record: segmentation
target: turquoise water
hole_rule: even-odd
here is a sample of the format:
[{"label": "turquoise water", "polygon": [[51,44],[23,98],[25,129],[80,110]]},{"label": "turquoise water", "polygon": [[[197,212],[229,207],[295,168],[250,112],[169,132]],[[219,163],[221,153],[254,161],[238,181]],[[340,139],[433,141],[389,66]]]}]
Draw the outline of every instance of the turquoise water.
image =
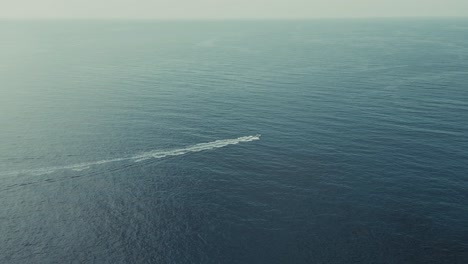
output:
[{"label": "turquoise water", "polygon": [[468,63],[468,20],[459,19],[408,20],[233,21],[229,22],[81,21],[1,21],[0,30],[0,263],[431,263],[468,263],[468,257]]}]

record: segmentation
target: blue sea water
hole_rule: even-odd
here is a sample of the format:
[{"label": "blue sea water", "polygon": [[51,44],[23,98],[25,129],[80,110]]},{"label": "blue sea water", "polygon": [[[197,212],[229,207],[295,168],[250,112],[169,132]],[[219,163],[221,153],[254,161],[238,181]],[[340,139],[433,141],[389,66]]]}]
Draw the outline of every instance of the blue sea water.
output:
[{"label": "blue sea water", "polygon": [[468,19],[420,19],[392,20],[239,21],[0,21],[0,263],[468,263]]}]

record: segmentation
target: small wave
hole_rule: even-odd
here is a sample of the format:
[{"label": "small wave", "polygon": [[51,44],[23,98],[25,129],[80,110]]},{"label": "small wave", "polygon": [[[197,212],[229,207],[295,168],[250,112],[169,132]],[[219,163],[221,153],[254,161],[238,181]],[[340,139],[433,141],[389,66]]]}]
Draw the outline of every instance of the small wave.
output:
[{"label": "small wave", "polygon": [[241,143],[259,140],[261,135],[257,134],[258,135],[241,137],[234,139],[228,139],[212,141],[213,142],[201,143],[183,148],[171,150],[154,150],[137,154],[133,156],[118,158],[95,161],[63,166],[58,166],[36,169],[15,171],[2,174],[8,176],[24,174],[33,175],[39,175],[50,174],[57,171],[64,170],[82,171],[88,169],[93,166],[122,161],[130,161],[139,162],[150,159],[158,159],[173,156],[177,156],[197,152],[211,150]]}]

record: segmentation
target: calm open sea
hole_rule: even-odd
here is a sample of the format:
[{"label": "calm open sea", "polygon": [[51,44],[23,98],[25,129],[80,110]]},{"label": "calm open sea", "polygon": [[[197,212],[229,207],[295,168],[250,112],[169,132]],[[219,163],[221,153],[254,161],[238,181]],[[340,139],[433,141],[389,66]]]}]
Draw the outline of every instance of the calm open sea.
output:
[{"label": "calm open sea", "polygon": [[252,21],[87,21],[0,21],[0,263],[344,263],[468,263],[468,19],[429,19],[381,20]]}]

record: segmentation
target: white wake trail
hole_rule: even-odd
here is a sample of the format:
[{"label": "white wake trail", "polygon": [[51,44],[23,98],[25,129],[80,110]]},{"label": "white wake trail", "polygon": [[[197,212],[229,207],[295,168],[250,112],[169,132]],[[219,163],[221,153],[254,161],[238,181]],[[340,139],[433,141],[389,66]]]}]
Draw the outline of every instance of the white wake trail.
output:
[{"label": "white wake trail", "polygon": [[131,159],[137,162],[145,160],[152,158],[162,158],[170,156],[176,156],[194,152],[197,152],[209,150],[225,147],[225,146],[238,144],[244,142],[248,142],[258,140],[260,139],[260,135],[256,135],[254,136],[247,136],[234,139],[217,140],[212,142],[205,143],[201,143],[191,146],[184,148],[174,150],[164,151],[158,151],[158,150],[146,152],[132,157]]},{"label": "white wake trail", "polygon": [[51,173],[62,170],[68,170],[81,171],[89,168],[93,166],[122,161],[131,161],[138,162],[150,159],[158,159],[173,156],[177,156],[197,152],[211,150],[241,143],[259,140],[261,135],[257,134],[258,135],[241,137],[234,139],[230,139],[218,140],[206,143],[201,143],[183,148],[171,150],[154,150],[134,155],[134,156],[110,159],[75,164],[63,166],[57,166],[42,168],[9,172],[0,174],[8,176],[24,174],[33,175],[42,175]]}]

